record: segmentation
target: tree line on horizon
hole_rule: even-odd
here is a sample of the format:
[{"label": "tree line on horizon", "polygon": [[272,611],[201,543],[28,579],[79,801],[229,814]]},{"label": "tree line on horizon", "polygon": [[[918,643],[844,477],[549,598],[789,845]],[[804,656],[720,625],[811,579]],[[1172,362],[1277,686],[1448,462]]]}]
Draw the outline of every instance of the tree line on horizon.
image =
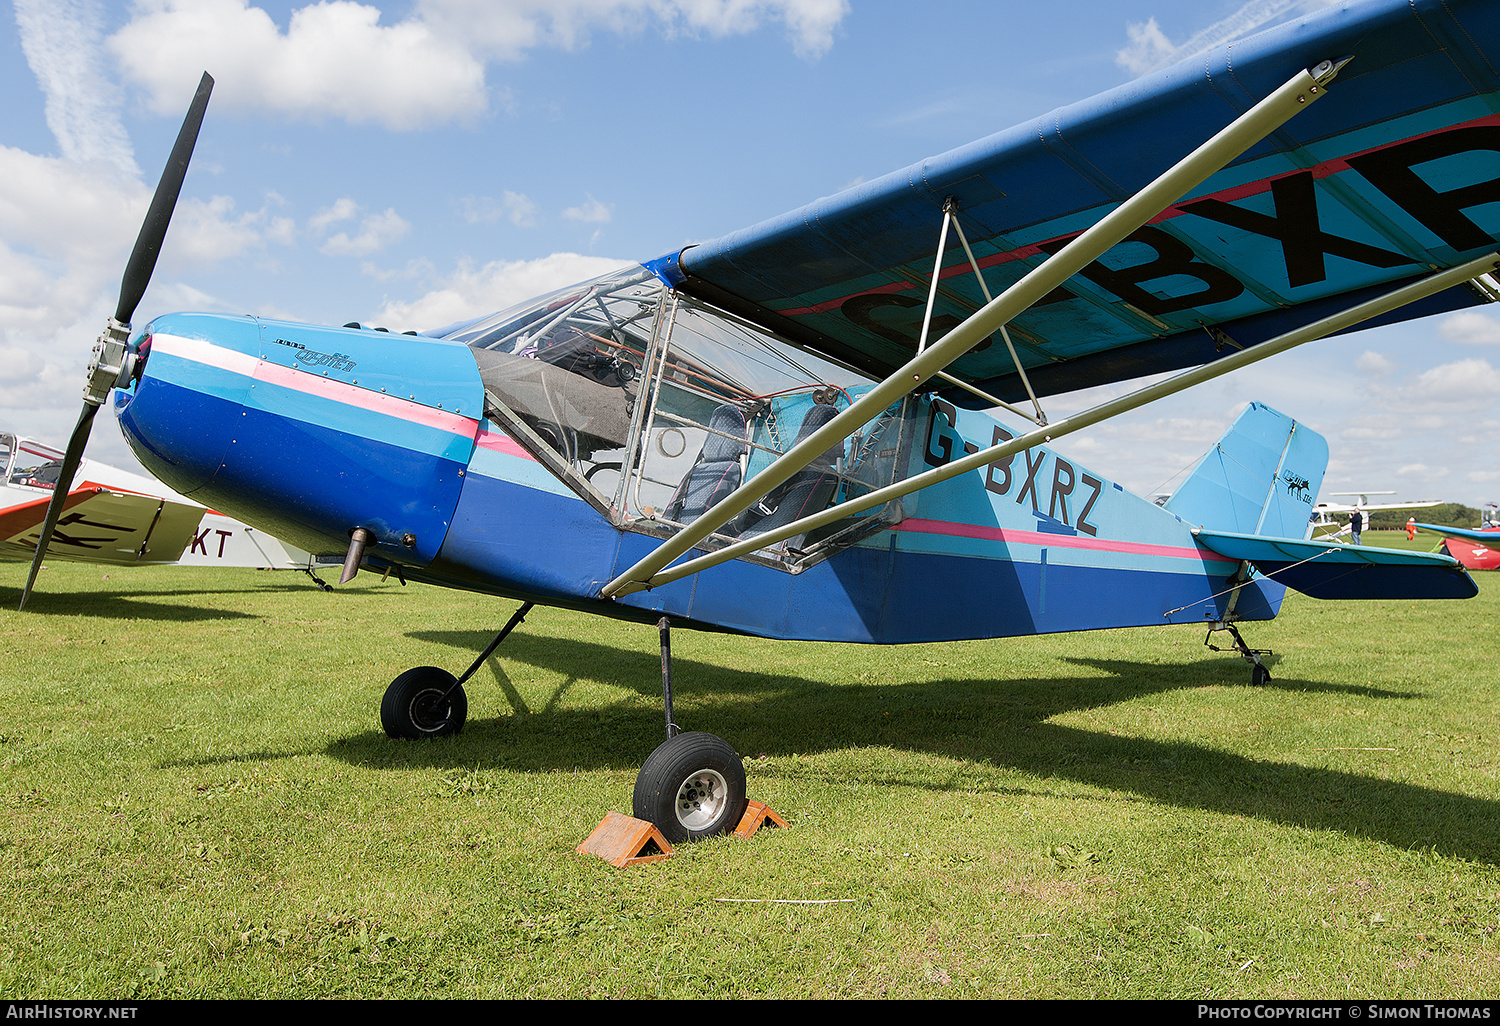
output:
[{"label": "tree line on horizon", "polygon": [[1463,528],[1479,528],[1481,521],[1481,510],[1459,503],[1445,503],[1436,507],[1413,510],[1396,510],[1374,511],[1369,514],[1369,528],[1373,530],[1393,530],[1404,529],[1408,519],[1413,518],[1422,523]]}]

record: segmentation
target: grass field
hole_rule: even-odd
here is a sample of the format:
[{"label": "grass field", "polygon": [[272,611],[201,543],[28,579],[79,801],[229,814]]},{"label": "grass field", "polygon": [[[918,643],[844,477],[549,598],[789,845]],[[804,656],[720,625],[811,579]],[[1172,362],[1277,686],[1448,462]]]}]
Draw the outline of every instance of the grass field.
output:
[{"label": "grass field", "polygon": [[[666,863],[620,871],[573,850],[608,810],[628,811],[636,767],[663,736],[655,630],[539,607],[470,684],[470,724],[456,739],[393,743],[378,728],[380,693],[399,670],[425,663],[461,670],[511,611],[510,604],[363,575],[333,595],[289,574],[175,569],[125,571],[51,563],[27,613],[0,612],[0,801],[0,997],[1089,997],[1495,998],[1500,991],[1500,712],[1495,661],[1500,574],[1471,602],[1322,603],[1292,595],[1278,621],[1246,627],[1247,641],[1278,653],[1270,686],[1251,689],[1243,661],[1204,650],[1202,630],[1177,627],[891,649],[801,644],[676,632],[677,721],[724,736],[745,755],[751,793],[785,815],[792,829],[684,846]],[[0,564],[0,605],[14,610],[25,567]]]}]

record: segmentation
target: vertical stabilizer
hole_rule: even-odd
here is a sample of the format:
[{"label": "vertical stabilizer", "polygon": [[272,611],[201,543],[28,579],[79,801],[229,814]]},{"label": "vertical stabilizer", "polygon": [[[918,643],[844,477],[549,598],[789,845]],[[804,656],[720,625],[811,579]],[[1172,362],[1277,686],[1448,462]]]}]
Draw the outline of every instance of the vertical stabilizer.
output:
[{"label": "vertical stabilizer", "polygon": [[1165,508],[1189,523],[1218,531],[1301,539],[1308,535],[1311,514],[1327,464],[1329,447],[1321,435],[1264,404],[1251,403],[1165,504]]}]

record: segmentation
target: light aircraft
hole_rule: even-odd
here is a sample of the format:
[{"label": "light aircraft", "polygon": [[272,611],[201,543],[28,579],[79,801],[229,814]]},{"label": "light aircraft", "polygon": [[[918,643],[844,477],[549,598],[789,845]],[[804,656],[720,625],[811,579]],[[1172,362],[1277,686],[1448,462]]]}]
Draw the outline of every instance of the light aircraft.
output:
[{"label": "light aircraft", "polygon": [[[1319,598],[1470,597],[1478,589],[1461,567],[1444,556],[1307,541],[1328,447],[1305,423],[1253,403],[1160,508],[1050,447],[1061,436],[1330,333],[1497,300],[1500,5],[1486,0],[1375,0],[1322,12],[746,229],[472,321],[414,335],[195,313],[163,315],[132,336],[129,321],[149,277],[213,84],[205,74],[125,274],[119,306],[101,339],[60,481],[70,481],[96,409],[111,395],[125,436],[145,466],[173,487],[315,553],[345,555],[345,579],[363,567],[521,601],[520,609],[463,676],[424,666],[397,675],[381,703],[384,728],[398,738],[457,732],[468,710],[462,685],[535,602],[659,625],[667,740],[644,761],[632,809],[674,841],[730,829],[746,804],[743,766],[727,742],[672,722],[670,624],[779,638],[892,644],[1183,622],[1225,632],[1260,682],[1267,667],[1236,625],[1275,616],[1288,586]],[[1060,392],[1174,370],[1181,373],[1073,416],[1049,420],[1041,400]]]},{"label": "light aircraft", "polygon": [[1452,557],[1469,569],[1495,570],[1500,568],[1500,508],[1493,504],[1485,504],[1481,526],[1476,530],[1421,523],[1415,525],[1416,529],[1440,535],[1444,538],[1443,548]]},{"label": "light aircraft", "polygon": [[[1336,517],[1358,511],[1364,515],[1366,529],[1369,524],[1368,514],[1376,511],[1409,510],[1434,507],[1442,504],[1442,500],[1424,500],[1406,503],[1370,503],[1368,495],[1395,495],[1395,491],[1368,491],[1364,492],[1334,492],[1329,495],[1357,497],[1356,503],[1319,502],[1314,509],[1314,525],[1313,536],[1331,540],[1352,533],[1347,522],[1340,527]],[[1321,531],[1317,528],[1335,527],[1333,531]]]},{"label": "light aircraft", "polygon": [[[179,495],[156,480],[90,460],[81,460],[76,474],[80,479],[67,490],[63,514],[55,525],[48,554],[51,558],[119,566],[175,565],[270,568],[303,570],[325,588],[329,587],[314,575],[314,557],[267,534]],[[32,560],[66,453],[31,438],[0,431],[0,558]]]}]

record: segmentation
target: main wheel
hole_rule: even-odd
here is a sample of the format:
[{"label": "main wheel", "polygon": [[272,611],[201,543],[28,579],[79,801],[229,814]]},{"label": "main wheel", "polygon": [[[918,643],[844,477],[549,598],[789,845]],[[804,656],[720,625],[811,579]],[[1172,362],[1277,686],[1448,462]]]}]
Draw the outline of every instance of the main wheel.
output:
[{"label": "main wheel", "polygon": [[1251,682],[1252,686],[1263,686],[1271,680],[1271,676],[1267,668],[1263,665],[1259,663],[1253,664]]},{"label": "main wheel", "polygon": [[633,816],[653,823],[670,842],[677,843],[729,832],[740,821],[746,805],[746,778],[740,757],[724,740],[704,732],[687,732],[669,739],[650,753],[638,776],[633,794]]},{"label": "main wheel", "polygon": [[407,670],[392,681],[385,693],[381,708],[381,720],[386,733],[393,738],[417,738],[446,736],[460,732],[467,717],[467,698],[462,686],[455,687],[456,678],[449,672],[438,667],[424,666]]}]

